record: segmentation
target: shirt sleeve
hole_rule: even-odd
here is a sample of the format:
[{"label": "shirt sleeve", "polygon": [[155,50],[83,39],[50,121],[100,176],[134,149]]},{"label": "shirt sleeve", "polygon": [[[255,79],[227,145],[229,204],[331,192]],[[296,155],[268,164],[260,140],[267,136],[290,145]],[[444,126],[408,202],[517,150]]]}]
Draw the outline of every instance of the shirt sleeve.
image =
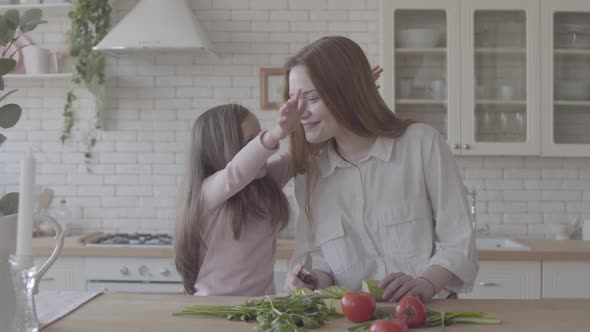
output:
[{"label": "shirt sleeve", "polygon": [[306,183],[306,175],[304,175],[295,177],[295,193],[299,210],[296,226],[295,241],[295,250],[291,262],[291,268],[297,264],[303,264],[307,254],[310,253],[312,257],[312,269],[325,272],[333,276],[333,274],[326,259],[325,259],[319,246],[315,245],[313,240],[310,235],[309,228],[309,220],[305,211]]},{"label": "shirt sleeve", "polygon": [[422,157],[425,162],[424,168],[427,190],[432,206],[435,223],[435,242],[436,246],[434,254],[429,261],[429,265],[439,265],[453,273],[457,277],[446,287],[451,290],[462,293],[471,291],[473,284],[478,272],[478,264],[474,233],[465,188],[458,168],[451,152],[443,138],[436,131],[432,130],[432,135],[426,135],[423,145]]},{"label": "shirt sleeve", "polygon": [[238,152],[225,168],[215,173],[204,180],[201,190],[201,206],[205,211],[219,206],[246,186],[253,181],[260,170],[265,164],[270,156],[279,149],[269,149],[264,146],[262,142],[263,131]]}]

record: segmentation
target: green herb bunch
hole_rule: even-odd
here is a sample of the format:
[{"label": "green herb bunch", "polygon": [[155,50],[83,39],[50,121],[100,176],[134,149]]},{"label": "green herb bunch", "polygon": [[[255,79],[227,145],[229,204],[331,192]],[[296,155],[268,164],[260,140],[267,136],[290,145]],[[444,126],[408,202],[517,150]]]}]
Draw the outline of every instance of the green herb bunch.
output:
[{"label": "green herb bunch", "polygon": [[240,305],[218,306],[195,305],[186,307],[180,312],[173,313],[174,316],[186,316],[199,315],[224,317],[230,320],[247,321],[257,320],[262,331],[269,332],[302,332],[322,326],[325,321],[331,318],[341,316],[335,308],[327,304],[325,300],[341,298],[343,293],[348,290],[344,287],[335,286],[315,292],[300,290],[285,296],[268,296],[258,299],[251,299]]}]

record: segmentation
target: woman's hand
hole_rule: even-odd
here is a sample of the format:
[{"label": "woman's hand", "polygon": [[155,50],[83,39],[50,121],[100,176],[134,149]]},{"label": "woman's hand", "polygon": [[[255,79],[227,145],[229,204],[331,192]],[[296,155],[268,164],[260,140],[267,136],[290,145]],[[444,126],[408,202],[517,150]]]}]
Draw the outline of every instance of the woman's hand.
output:
[{"label": "woman's hand", "polygon": [[384,278],[379,284],[379,287],[383,289],[383,299],[390,302],[398,302],[403,296],[407,295],[419,297],[424,302],[430,302],[434,295],[435,295],[433,287],[429,282],[422,278],[414,278],[403,273],[391,273]]},{"label": "woman's hand", "polygon": [[308,288],[314,290],[318,288],[319,280],[319,276],[317,271],[310,271],[310,283],[308,284],[304,283],[303,281],[299,279],[298,275],[302,270],[304,266],[302,264],[298,264],[288,273],[285,286],[285,291],[289,292],[294,291],[300,288]]}]

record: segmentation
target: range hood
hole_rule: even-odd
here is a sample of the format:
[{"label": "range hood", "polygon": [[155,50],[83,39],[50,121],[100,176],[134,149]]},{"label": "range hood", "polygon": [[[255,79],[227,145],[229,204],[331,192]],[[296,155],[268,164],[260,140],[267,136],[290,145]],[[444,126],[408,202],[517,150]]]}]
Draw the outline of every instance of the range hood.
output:
[{"label": "range hood", "polygon": [[97,51],[113,55],[145,51],[174,51],[198,53],[213,53],[209,40],[193,13],[192,9],[187,0],[139,0],[138,4],[92,49]]}]

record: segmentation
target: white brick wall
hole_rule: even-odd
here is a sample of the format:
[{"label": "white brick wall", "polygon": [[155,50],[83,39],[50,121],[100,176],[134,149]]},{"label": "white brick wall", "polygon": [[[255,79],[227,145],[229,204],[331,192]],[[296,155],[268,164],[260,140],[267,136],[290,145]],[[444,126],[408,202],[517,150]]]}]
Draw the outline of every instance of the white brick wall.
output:
[{"label": "white brick wall", "polygon": [[[9,99],[23,106],[25,112],[16,127],[4,132],[10,139],[0,148],[0,193],[18,190],[18,164],[27,146],[31,143],[39,161],[37,183],[55,189],[54,207],[63,196],[67,200],[78,228],[89,230],[152,231],[170,232],[173,226],[174,200],[183,167],[185,145],[191,124],[198,115],[211,106],[229,102],[240,102],[255,112],[266,127],[272,123],[273,113],[259,110],[259,68],[277,66],[304,45],[322,36],[338,34],[349,36],[362,46],[372,63],[377,63],[379,44],[378,34],[379,0],[193,0],[193,7],[219,54],[219,58],[186,54],[147,54],[132,57],[108,58],[106,110],[103,115],[104,129],[90,165],[85,165],[83,159],[84,141],[93,116],[92,96],[82,90],[77,91],[80,98],[76,105],[77,130],[74,139],[64,145],[58,144],[65,93],[69,87],[69,80],[7,80],[7,86],[21,89]],[[576,215],[590,217],[590,158],[458,157],[467,187],[477,189],[477,227],[488,224],[492,233],[548,238],[557,232],[558,224],[567,222]],[[57,50],[64,50],[65,32],[70,28],[64,13],[46,16],[48,23],[39,27],[31,36],[35,42]],[[119,19],[135,4],[136,0],[116,1],[115,20]]]}]

